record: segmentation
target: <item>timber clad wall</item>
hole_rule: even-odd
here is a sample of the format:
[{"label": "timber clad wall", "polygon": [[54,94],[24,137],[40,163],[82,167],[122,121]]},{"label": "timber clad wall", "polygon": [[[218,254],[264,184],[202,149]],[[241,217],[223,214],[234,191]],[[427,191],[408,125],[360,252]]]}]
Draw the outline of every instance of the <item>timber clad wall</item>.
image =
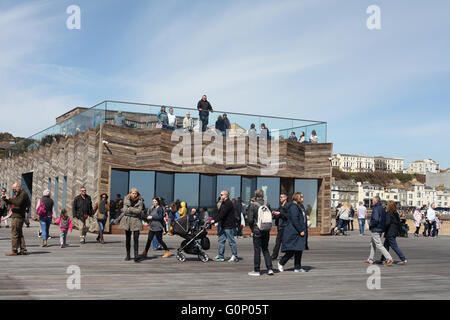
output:
[{"label": "timber clad wall", "polygon": [[[224,164],[194,163],[202,160],[201,154],[194,145],[194,135],[191,135],[191,164],[175,165],[171,159],[172,149],[180,142],[171,140],[172,132],[161,129],[131,129],[102,123],[97,129],[91,129],[22,155],[2,161],[0,172],[0,181],[8,183],[8,189],[15,180],[20,181],[22,173],[33,172],[33,190],[32,205],[34,214],[37,201],[48,186],[48,178],[52,178],[52,197],[53,197],[55,177],[59,177],[58,207],[62,208],[63,177],[67,175],[67,199],[66,207],[71,215],[73,199],[79,192],[81,186],[85,186],[94,203],[97,202],[101,193],[110,193],[110,183],[111,169],[146,170],[219,174],[254,175],[261,176],[261,164],[249,164],[249,158],[256,154],[256,150],[248,150],[248,136],[243,150],[242,146],[235,142],[234,149],[227,148],[234,157],[245,155],[245,164],[226,164],[227,147],[223,150]],[[311,234],[328,234],[330,229],[331,201],[331,163],[329,159],[332,155],[332,144],[301,144],[282,139],[279,143],[279,169],[275,177],[319,179],[317,227],[310,230]],[[212,143],[207,141],[201,147],[203,151]],[[270,155],[270,142],[266,153]],[[104,146],[103,141],[109,143]]]}]

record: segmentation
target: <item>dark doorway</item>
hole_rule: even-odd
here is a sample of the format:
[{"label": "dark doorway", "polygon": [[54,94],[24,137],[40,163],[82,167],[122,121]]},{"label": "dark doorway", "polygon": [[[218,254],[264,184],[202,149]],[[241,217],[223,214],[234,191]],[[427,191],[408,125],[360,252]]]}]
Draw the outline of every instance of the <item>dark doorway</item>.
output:
[{"label": "dark doorway", "polygon": [[22,174],[21,183],[22,188],[26,191],[30,199],[32,199],[32,191],[33,177],[33,173],[32,172],[28,173]]}]

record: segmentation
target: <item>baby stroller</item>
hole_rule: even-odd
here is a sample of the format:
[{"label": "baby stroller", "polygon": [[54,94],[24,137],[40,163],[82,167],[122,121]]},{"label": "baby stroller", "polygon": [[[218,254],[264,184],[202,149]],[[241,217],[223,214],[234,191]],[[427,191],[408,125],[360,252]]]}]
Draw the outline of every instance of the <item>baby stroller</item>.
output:
[{"label": "baby stroller", "polygon": [[178,235],[185,239],[177,250],[176,257],[180,262],[184,262],[186,259],[185,253],[195,255],[197,255],[199,260],[203,262],[209,261],[209,257],[204,250],[209,250],[210,246],[210,242],[207,237],[207,233],[208,223],[206,223],[202,226],[197,229],[195,229],[190,225],[189,216],[187,215],[182,218],[176,219],[173,226],[172,232],[174,235]]}]

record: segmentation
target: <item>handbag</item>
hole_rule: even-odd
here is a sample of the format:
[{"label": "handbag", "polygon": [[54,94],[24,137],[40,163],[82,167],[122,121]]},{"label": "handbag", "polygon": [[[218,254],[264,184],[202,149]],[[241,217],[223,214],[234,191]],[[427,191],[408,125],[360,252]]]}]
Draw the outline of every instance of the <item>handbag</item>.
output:
[{"label": "handbag", "polygon": [[163,128],[162,123],[157,123],[155,126],[155,128],[162,128],[162,126]]}]

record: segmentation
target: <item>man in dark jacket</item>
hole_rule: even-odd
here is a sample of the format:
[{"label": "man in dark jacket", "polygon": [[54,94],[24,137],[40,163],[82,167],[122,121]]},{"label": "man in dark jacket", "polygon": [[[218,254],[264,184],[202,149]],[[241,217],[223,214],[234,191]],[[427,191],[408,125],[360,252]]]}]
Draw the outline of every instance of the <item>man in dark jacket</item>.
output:
[{"label": "man in dark jacket", "polygon": [[81,190],[81,194],[75,197],[73,204],[72,210],[73,216],[73,223],[80,231],[80,243],[84,244],[86,241],[86,234],[89,229],[90,225],[90,219],[94,214],[91,197],[86,194],[86,188],[82,186]]},{"label": "man in dark jacket", "polygon": [[239,196],[236,200],[232,201],[234,206],[234,211],[236,222],[236,234],[237,238],[242,238],[242,226],[241,215],[243,207],[242,199]]},{"label": "man in dark jacket", "polygon": [[30,204],[30,200],[28,195],[26,191],[22,189],[21,185],[17,181],[12,186],[15,193],[15,197],[11,199],[6,195],[2,195],[3,200],[8,204],[12,206],[11,222],[12,242],[12,251],[6,254],[8,256],[27,255],[27,251],[23,234],[23,230],[22,230],[25,218],[26,211]]},{"label": "man in dark jacket", "polygon": [[259,208],[265,204],[270,210],[270,206],[264,202],[264,191],[260,189],[255,191],[255,202],[251,204],[250,203],[248,217],[249,226],[251,230],[253,239],[254,251],[254,271],[247,274],[254,276],[260,276],[260,266],[261,260],[260,255],[262,250],[267,270],[269,275],[273,275],[274,273],[272,269],[272,262],[269,251],[268,246],[270,238],[270,230],[260,230],[257,225]]},{"label": "man in dark jacket", "polygon": [[282,237],[283,237],[283,231],[288,219],[288,214],[286,206],[288,198],[287,194],[282,193],[281,195],[280,193],[280,206],[278,210],[273,212],[275,220],[275,224],[277,227],[277,232],[276,243],[272,253],[271,259],[273,260],[277,259],[280,250]]},{"label": "man in dark jacket", "polygon": [[216,218],[210,222],[213,224],[217,221],[219,223],[218,232],[218,255],[215,260],[223,263],[224,259],[225,243],[227,238],[232,251],[232,256],[228,262],[238,262],[237,248],[236,243],[234,238],[235,228],[235,219],[233,203],[229,198],[229,193],[226,189],[220,192],[220,198],[221,204],[215,217]]},{"label": "man in dark jacket", "polygon": [[376,249],[380,250],[382,254],[387,260],[384,264],[386,266],[391,265],[394,261],[392,257],[386,249],[381,242],[381,236],[384,231],[385,227],[386,219],[386,214],[385,210],[381,204],[380,197],[377,196],[372,199],[372,212],[369,224],[369,228],[371,232],[371,249],[370,254],[368,259],[364,261],[367,264],[374,264],[374,259],[375,251]]},{"label": "man in dark jacket", "polygon": [[211,105],[207,100],[207,96],[203,95],[201,100],[198,103],[197,108],[199,111],[199,119],[201,122],[202,128],[202,132],[206,131],[209,119],[209,112],[214,112]]}]

